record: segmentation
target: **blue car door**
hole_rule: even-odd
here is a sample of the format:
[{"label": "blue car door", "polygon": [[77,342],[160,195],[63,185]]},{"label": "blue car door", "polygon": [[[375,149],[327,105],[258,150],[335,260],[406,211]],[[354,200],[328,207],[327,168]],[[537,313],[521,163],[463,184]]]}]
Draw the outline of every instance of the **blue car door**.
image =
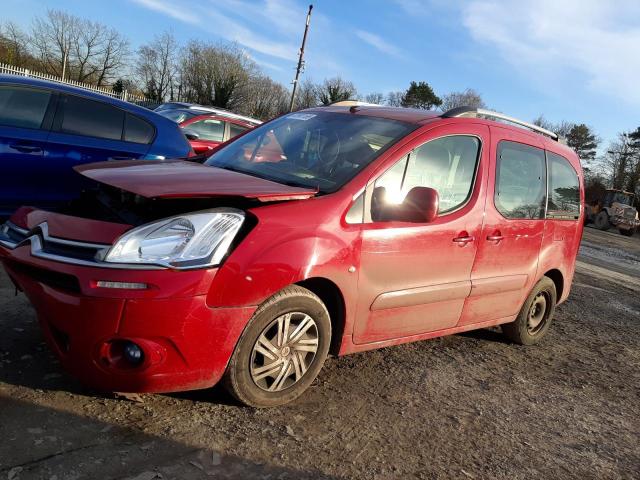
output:
[{"label": "blue car door", "polygon": [[48,187],[49,178],[42,174],[48,136],[57,98],[57,94],[45,89],[6,84],[0,86],[0,216],[9,216],[18,206],[41,203],[43,193]]},{"label": "blue car door", "polygon": [[90,182],[74,171],[73,167],[80,164],[103,161],[133,159],[144,157],[150,147],[149,142],[155,132],[152,126],[143,120],[113,105],[75,95],[63,94],[58,103],[58,107],[48,139],[46,158],[47,169],[55,180],[55,187],[50,193],[52,199],[56,204],[60,204],[77,196],[83,187],[89,186]]}]

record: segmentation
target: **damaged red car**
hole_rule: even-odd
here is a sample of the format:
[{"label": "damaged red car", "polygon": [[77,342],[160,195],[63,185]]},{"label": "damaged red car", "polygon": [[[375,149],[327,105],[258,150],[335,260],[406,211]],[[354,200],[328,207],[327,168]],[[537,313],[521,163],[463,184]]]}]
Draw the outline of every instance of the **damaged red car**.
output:
[{"label": "damaged red car", "polygon": [[220,381],[244,404],[260,407],[280,405],[296,399],[316,378],[328,354],[341,355],[497,325],[513,343],[536,344],[549,330],[556,305],[568,298],[583,226],[582,173],[577,155],[558,141],[554,133],[497,113],[462,107],[442,114],[406,109],[354,105],[323,107],[282,116],[256,128],[219,149],[203,164],[175,161],[98,163],[76,167],[79,173],[97,182],[97,187],[59,213],[21,207],[0,230],[0,257],[9,276],[35,307],[44,335],[66,370],[97,390],[132,392],[164,392],[212,387]]}]

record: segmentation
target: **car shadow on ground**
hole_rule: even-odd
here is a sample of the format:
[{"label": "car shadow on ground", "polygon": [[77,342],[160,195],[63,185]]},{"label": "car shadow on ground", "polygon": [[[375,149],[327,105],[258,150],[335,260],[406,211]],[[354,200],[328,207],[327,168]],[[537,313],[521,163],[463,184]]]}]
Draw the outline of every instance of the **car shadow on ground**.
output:
[{"label": "car shadow on ground", "polygon": [[203,478],[236,479],[339,479],[334,476],[328,476],[319,471],[304,471],[257,462],[211,449],[146,433],[126,425],[107,423],[68,411],[58,410],[36,403],[9,398],[0,393],[0,430],[3,440],[0,444],[0,477],[20,480],[42,478],[121,478],[153,480],[162,478],[199,479]]},{"label": "car shadow on ground", "polygon": [[499,327],[493,327],[491,328],[474,330],[457,334],[459,336],[467,338],[505,344],[512,344],[502,333]]}]

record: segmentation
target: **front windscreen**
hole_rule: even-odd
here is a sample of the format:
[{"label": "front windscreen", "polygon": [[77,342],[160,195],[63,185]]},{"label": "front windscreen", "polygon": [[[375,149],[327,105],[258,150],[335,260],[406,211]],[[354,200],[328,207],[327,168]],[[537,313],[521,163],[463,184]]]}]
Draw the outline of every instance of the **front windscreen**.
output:
[{"label": "front windscreen", "polygon": [[316,188],[321,192],[331,192],[337,190],[377,157],[381,152],[414,129],[415,125],[393,120],[351,114],[312,111],[288,114],[246,134],[215,153],[205,164],[237,171],[291,185]]}]

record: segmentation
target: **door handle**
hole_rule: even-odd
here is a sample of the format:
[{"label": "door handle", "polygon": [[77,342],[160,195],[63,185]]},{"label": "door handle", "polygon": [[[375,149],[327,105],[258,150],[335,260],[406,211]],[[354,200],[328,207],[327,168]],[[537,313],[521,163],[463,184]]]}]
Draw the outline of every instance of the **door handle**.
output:
[{"label": "door handle", "polygon": [[38,153],[42,152],[42,148],[38,146],[29,145],[23,144],[10,144],[9,146],[10,148],[18,151],[24,153]]},{"label": "door handle", "polygon": [[473,236],[465,235],[467,236],[462,236],[454,238],[453,242],[457,243],[461,246],[467,245],[466,244],[474,241],[474,237]]},{"label": "door handle", "polygon": [[498,242],[504,239],[504,238],[502,235],[498,234],[494,235],[490,235],[485,238],[489,241],[493,241]]}]

